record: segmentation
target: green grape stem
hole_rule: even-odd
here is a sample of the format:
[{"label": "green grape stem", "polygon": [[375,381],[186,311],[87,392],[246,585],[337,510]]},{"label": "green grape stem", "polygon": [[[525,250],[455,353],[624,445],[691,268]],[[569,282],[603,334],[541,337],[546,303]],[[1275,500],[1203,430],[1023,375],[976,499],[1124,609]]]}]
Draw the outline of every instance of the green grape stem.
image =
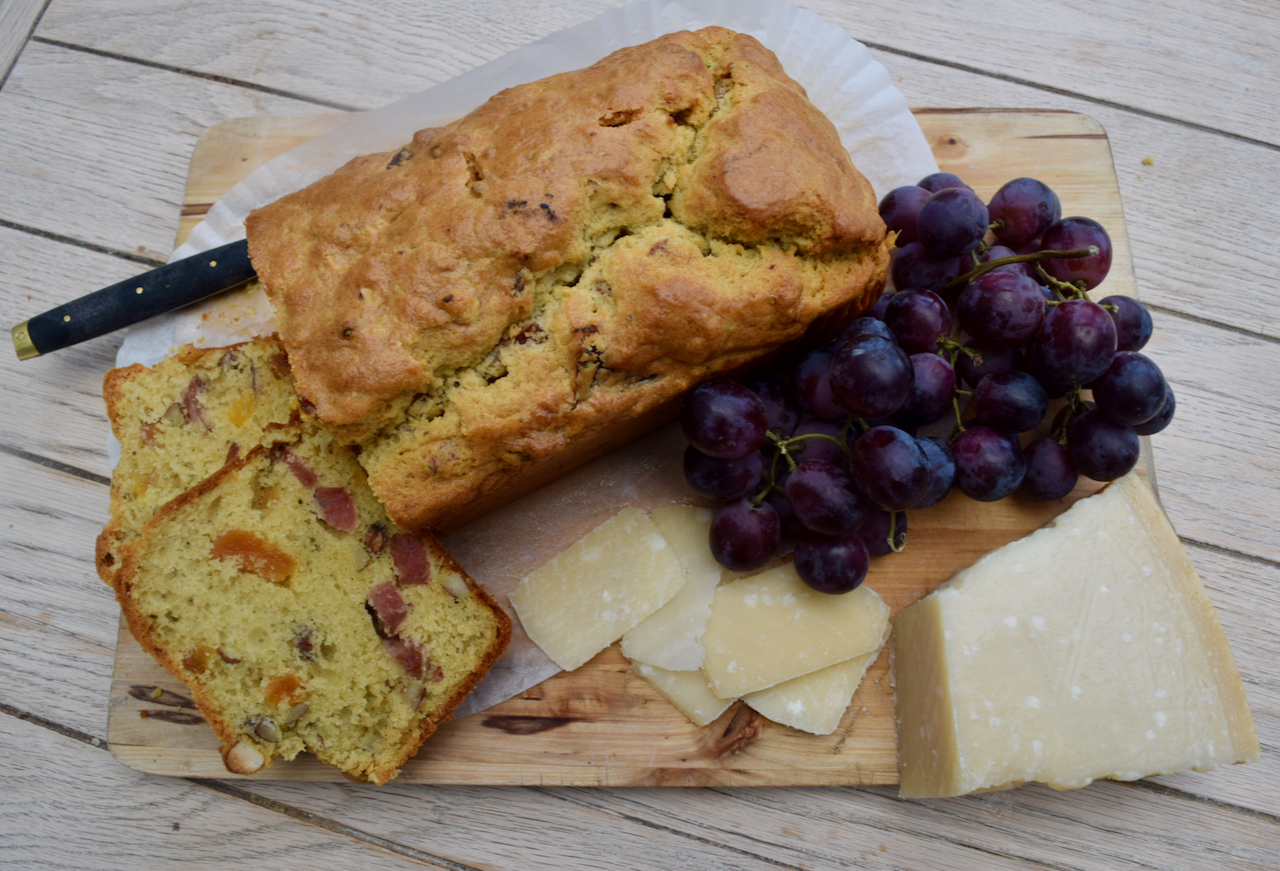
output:
[{"label": "green grape stem", "polygon": [[823,439],[835,443],[847,457],[850,451],[846,434],[856,424],[861,424],[864,431],[866,427],[861,418],[850,416],[845,422],[838,437],[820,433],[810,433],[782,438],[775,430],[767,430],[766,437],[775,444],[777,451],[771,461],[764,488],[750,501],[758,507],[777,485],[777,469],[779,458],[785,459],[790,471],[794,472],[798,465],[791,453],[791,449],[809,439]]},{"label": "green grape stem", "polygon": [[[1037,262],[1037,269],[1045,276],[1037,261],[1052,259],[1078,258],[1100,254],[1098,246],[1088,246],[1087,248],[1068,250],[1044,250],[1030,253],[999,258],[976,265],[974,269],[953,279],[943,286],[943,293],[963,287],[978,277],[1001,266],[1018,263]],[[1081,290],[1075,286],[1069,285],[1074,293]]]},{"label": "green grape stem", "polygon": [[904,534],[902,544],[896,546],[895,540],[897,512],[891,512],[890,519],[887,542],[891,551],[895,553],[899,553],[906,549],[906,534]]}]

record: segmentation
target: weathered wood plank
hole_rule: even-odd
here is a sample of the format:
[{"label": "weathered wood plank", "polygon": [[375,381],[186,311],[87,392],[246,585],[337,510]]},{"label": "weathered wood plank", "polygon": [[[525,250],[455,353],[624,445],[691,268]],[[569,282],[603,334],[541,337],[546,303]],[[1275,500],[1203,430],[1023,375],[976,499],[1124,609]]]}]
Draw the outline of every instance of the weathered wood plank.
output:
[{"label": "weathered wood plank", "polygon": [[25,45],[29,36],[35,28],[47,4],[47,0],[8,0],[0,4],[0,84],[4,81]]},{"label": "weathered wood plank", "polygon": [[92,544],[104,521],[108,488],[7,453],[0,453],[0,592],[0,701],[18,710],[53,720],[82,732],[104,738],[118,610],[113,594],[94,574]]},{"label": "weathered wood plank", "polygon": [[[926,4],[852,4],[838,0],[806,0],[800,4],[866,42],[1030,82],[1046,89],[1062,89],[1270,142],[1280,141],[1273,96],[1280,85],[1271,12],[1264,4],[1118,4],[1097,0],[1061,5],[998,0],[984,4],[981,15],[959,0]],[[60,0],[41,23],[41,36],[237,78],[355,107],[372,108],[450,77],[554,31],[591,18],[622,1],[560,4],[540,0],[516,5],[490,0],[451,7],[449,14],[403,0],[379,4],[377,10],[356,10],[329,0],[298,9],[254,9],[226,0],[196,4],[182,14],[154,18],[154,0],[117,1],[107,10],[89,0]]]},{"label": "weathered wood plank", "polygon": [[[5,413],[0,416],[0,445],[38,455],[103,477],[111,474],[106,455],[107,422],[102,400],[103,376],[113,364],[123,334],[105,336],[42,358],[19,362],[8,343],[0,355],[0,376],[5,386]],[[81,288],[94,288],[125,279],[145,268],[131,261],[26,232],[0,227],[0,288],[0,324],[7,329],[82,293]]]},{"label": "weathered wood plank", "polygon": [[1254,871],[1274,866],[1280,858],[1280,829],[1274,820],[1264,822],[1237,811],[1190,800],[1178,800],[1132,785],[1097,783],[1083,790],[1060,794],[1042,786],[956,799],[917,801],[899,800],[890,788],[855,789],[699,791],[574,791],[569,798],[625,816],[642,816],[656,825],[735,846],[748,844],[785,865],[816,868],[851,867],[880,869],[1007,866],[1102,871],[1137,869],[1178,869],[1186,871],[1217,867]]},{"label": "weathered wood plank", "polygon": [[313,871],[317,868],[404,869],[439,868],[458,869],[458,865],[435,861],[431,847],[408,850],[317,820],[303,821],[254,802],[252,794],[230,795],[208,786],[178,779],[147,777],[119,764],[103,749],[13,717],[0,715],[0,742],[7,750],[0,776],[0,843],[4,844],[5,864],[28,869],[77,869],[81,871],[135,871],[140,868],[224,869],[229,868],[268,868],[283,871]]},{"label": "weathered wood plank", "polygon": [[[212,80],[180,76],[168,71],[31,42],[0,94],[0,220],[161,261],[173,250],[173,237],[193,147],[201,134],[214,123],[242,115],[314,113],[315,105]],[[87,293],[102,285],[65,288],[69,296]]]},{"label": "weathered wood plank", "polygon": [[41,23],[40,36],[247,81],[344,106],[369,110],[443,81],[559,29],[590,19],[621,0],[587,0],[570,4],[539,0],[517,4],[490,1],[434,7],[402,0],[391,0],[366,9],[330,2],[253,7],[234,2],[187,3],[183,13],[158,15],[156,2],[131,0],[108,7],[78,0],[60,0]]}]

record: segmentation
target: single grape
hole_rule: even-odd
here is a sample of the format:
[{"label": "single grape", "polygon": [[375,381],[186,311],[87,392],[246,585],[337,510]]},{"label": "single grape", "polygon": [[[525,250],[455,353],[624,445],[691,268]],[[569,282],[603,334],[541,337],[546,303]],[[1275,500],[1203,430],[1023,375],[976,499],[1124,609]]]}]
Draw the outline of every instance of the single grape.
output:
[{"label": "single grape", "polygon": [[908,515],[905,511],[891,512],[876,508],[872,508],[863,524],[855,531],[865,543],[871,557],[884,556],[895,551],[899,551],[904,547],[908,526]]},{"label": "single grape", "polygon": [[855,589],[864,581],[869,565],[869,552],[862,538],[854,531],[841,536],[833,537],[812,534],[801,537],[795,547],[794,566],[801,579],[810,587],[820,592],[830,594],[845,594]]},{"label": "single grape", "polygon": [[1050,308],[1036,337],[1037,362],[1046,377],[1058,383],[1087,384],[1106,371],[1115,355],[1116,347],[1115,325],[1106,310],[1096,303],[1085,299],[1073,299]]},{"label": "single grape", "polygon": [[681,414],[681,423],[684,433],[691,443],[704,453],[715,457],[732,458],[742,457],[759,449],[764,440],[767,427],[767,416],[765,406],[757,396],[747,388],[735,382],[719,379],[701,383],[685,399]]},{"label": "single grape", "polygon": [[798,464],[787,479],[786,496],[797,518],[810,530],[829,535],[842,535],[855,529],[865,518],[868,507],[856,489],[851,475],[842,468],[822,460],[807,460]]},{"label": "single grape", "polygon": [[1004,184],[990,200],[989,210],[995,236],[1006,245],[1012,246],[1024,244],[1044,234],[1049,227],[1061,218],[1061,205],[1058,196],[1048,186],[1036,179],[1023,177],[1014,179]]},{"label": "single grape", "polygon": [[747,497],[718,508],[713,517],[710,530],[710,545],[713,556],[721,565],[735,571],[749,571],[763,566],[775,553],[781,541],[781,526],[778,514],[768,501],[756,506]]},{"label": "single grape", "polygon": [[928,458],[913,436],[893,426],[882,425],[871,428],[855,440],[851,447],[850,467],[857,487],[873,504],[887,511],[900,511],[913,507],[925,496],[931,481]]},{"label": "single grape", "polygon": [[842,424],[832,421],[812,419],[800,425],[794,433],[794,437],[809,436],[826,436],[824,437],[809,437],[788,446],[788,450],[796,462],[818,459],[840,466],[845,465],[845,450],[834,439],[839,438]]},{"label": "single grape", "polygon": [[683,460],[683,469],[686,481],[695,492],[709,499],[720,501],[734,500],[751,493],[759,487],[765,466],[764,457],[759,450],[740,458],[722,458],[709,456],[691,445],[686,448]]},{"label": "single grape", "polygon": [[943,286],[966,270],[966,257],[959,256],[934,259],[926,254],[921,243],[917,240],[898,249],[892,260],[890,271],[895,288],[910,288],[940,291]]},{"label": "single grape", "polygon": [[1026,372],[1014,370],[1008,370],[989,374],[979,382],[973,395],[975,415],[980,424],[1011,433],[1020,433],[1033,429],[1041,423],[1048,409],[1049,398],[1044,388],[1034,376]]},{"label": "single grape", "polygon": [[926,176],[917,183],[918,186],[932,193],[948,188],[959,188],[970,190],[972,189],[957,176],[951,173],[943,172],[937,172]]},{"label": "single grape", "polygon": [[837,347],[836,343],[830,343],[812,351],[794,367],[793,382],[796,396],[803,410],[817,418],[832,418],[841,417],[846,413],[844,408],[835,401],[830,384],[831,361]]},{"label": "single grape", "polygon": [[956,466],[956,487],[970,498],[984,502],[996,501],[1012,493],[1020,484],[1025,474],[1025,461],[1021,447],[1012,435],[981,425],[968,428],[957,437],[950,447]]},{"label": "single grape", "polygon": [[951,316],[949,308],[940,296],[930,290],[904,289],[893,295],[887,307],[884,322],[901,348],[909,354],[936,350],[939,339],[951,329]]},{"label": "single grape", "polygon": [[957,381],[955,370],[942,356],[930,353],[911,354],[910,360],[913,371],[913,388],[908,398],[893,418],[908,427],[926,426],[951,412]]},{"label": "single grape", "polygon": [[1063,498],[1073,490],[1078,480],[1078,473],[1071,459],[1067,448],[1055,439],[1044,437],[1031,442],[1024,450],[1026,469],[1021,488],[1029,497],[1039,501],[1051,501]]},{"label": "single grape", "polygon": [[900,408],[910,395],[913,384],[913,369],[907,354],[896,345],[880,337],[865,335],[852,340],[837,351],[831,363],[829,385],[834,398],[845,411],[864,418],[885,418]]},{"label": "single grape", "polygon": [[1034,336],[1045,318],[1045,300],[1039,286],[1027,276],[1014,273],[990,272],[977,277],[962,289],[957,302],[957,313],[960,325],[968,334],[978,341],[996,345],[1016,345],[1025,342]]},{"label": "single grape", "polygon": [[965,255],[980,244],[988,229],[989,217],[987,207],[975,193],[967,188],[946,188],[933,194],[921,209],[917,219],[918,240],[928,255],[934,258],[944,258]]},{"label": "single grape", "polygon": [[900,248],[916,239],[916,220],[920,210],[933,192],[915,185],[909,185],[892,189],[879,203],[879,213],[888,230],[899,232],[895,245]]},{"label": "single grape", "polygon": [[1149,310],[1134,298],[1118,295],[1112,295],[1101,300],[1100,305],[1116,307],[1117,311],[1108,311],[1116,325],[1117,339],[1117,349],[1121,351],[1139,351],[1147,344],[1153,332],[1153,325]]},{"label": "single grape", "polygon": [[1176,404],[1173,391],[1166,381],[1165,398],[1160,410],[1154,417],[1134,427],[1136,434],[1140,436],[1148,436],[1156,434],[1166,428],[1171,421],[1176,410]]},{"label": "single grape", "polygon": [[[897,341],[893,332],[882,317],[863,316],[852,321],[841,333],[837,341],[841,345],[862,335],[876,335],[891,341]],[[896,294],[882,297],[886,302],[885,313],[887,313],[889,303]]]},{"label": "single grape", "polygon": [[1122,351],[1116,354],[1109,368],[1090,385],[1098,411],[1109,420],[1118,424],[1136,425],[1146,422],[1158,413],[1165,399],[1167,383],[1159,367],[1140,352]]},{"label": "single grape", "polygon": [[916,441],[924,453],[928,462],[930,474],[930,484],[925,496],[912,508],[919,509],[930,507],[941,502],[954,488],[956,476],[956,465],[948,447],[942,440],[934,438],[921,438]]},{"label": "single grape", "polygon": [[999,371],[1023,369],[1025,363],[1018,347],[1013,345],[994,345],[986,343],[976,342],[969,349],[977,353],[973,355],[961,352],[957,355],[955,369],[958,376],[970,386],[976,386],[986,375]]},{"label": "single grape", "polygon": [[1049,275],[1060,281],[1071,283],[1082,281],[1086,290],[1091,289],[1101,283],[1109,271],[1113,254],[1111,241],[1105,229],[1095,220],[1085,217],[1068,217],[1057,221],[1044,232],[1041,241],[1041,250],[1075,250],[1097,245],[1100,254],[1075,258],[1040,260],[1041,265]]},{"label": "single grape", "polygon": [[1138,436],[1133,427],[1114,423],[1102,416],[1099,410],[1094,409],[1074,417],[1067,427],[1067,447],[1072,461],[1081,474],[1096,481],[1111,481],[1124,475],[1136,465],[1140,448]]},{"label": "single grape", "polygon": [[762,402],[766,411],[767,428],[784,438],[792,434],[801,420],[801,410],[793,391],[781,378],[771,377],[752,383],[750,388]]}]

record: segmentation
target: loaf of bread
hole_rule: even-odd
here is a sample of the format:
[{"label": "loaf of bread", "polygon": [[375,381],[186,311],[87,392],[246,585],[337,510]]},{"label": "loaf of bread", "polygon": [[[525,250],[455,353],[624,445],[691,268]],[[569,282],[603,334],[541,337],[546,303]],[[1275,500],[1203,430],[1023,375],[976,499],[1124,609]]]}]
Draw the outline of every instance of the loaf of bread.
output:
[{"label": "loaf of bread", "polygon": [[114,585],[130,630],[146,650],[190,688],[200,709],[220,738],[227,768],[248,775],[306,750],[357,780],[385,784],[449,714],[503,652],[511,633],[510,620],[483,590],[474,584],[429,532],[404,532],[388,520],[352,453],[314,424],[296,421],[271,427],[278,437],[231,461],[205,480],[163,505],[125,553]]},{"label": "loaf of bread", "polygon": [[343,442],[363,444],[360,460],[396,524],[449,529],[637,436],[700,379],[737,370],[792,343],[825,335],[875,301],[882,288],[889,255],[872,188],[852,164],[834,128],[758,40],[720,28],[674,34],[614,53],[592,67],[505,90],[455,124],[421,131],[401,150],[358,158],[323,180],[252,213],[246,223],[252,259],[278,317],[304,407]]},{"label": "loaf of bread", "polygon": [[203,349],[187,346],[152,368],[137,364],[109,371],[104,381],[104,397],[109,420],[122,452],[112,478],[109,522],[97,540],[96,563],[100,577],[111,585],[122,561],[122,552],[161,505],[213,474],[230,458],[245,454],[263,440],[272,423],[284,423],[297,413],[298,405],[286,353],[275,338],[265,338],[230,347]]}]

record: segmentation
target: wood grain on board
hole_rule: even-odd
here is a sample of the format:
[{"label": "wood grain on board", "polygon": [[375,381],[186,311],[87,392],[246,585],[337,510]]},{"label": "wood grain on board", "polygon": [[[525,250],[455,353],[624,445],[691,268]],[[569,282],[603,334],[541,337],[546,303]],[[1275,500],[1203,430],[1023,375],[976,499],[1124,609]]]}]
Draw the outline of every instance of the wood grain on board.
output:
[{"label": "wood grain on board", "polygon": [[[772,723],[738,703],[708,727],[696,728],[633,672],[615,645],[573,673],[562,673],[488,710],[445,724],[403,769],[398,783],[594,785],[754,785],[889,784],[896,782],[893,707],[886,652],[871,668],[835,733],[817,737]],[[1105,132],[1087,116],[1067,112],[993,109],[921,110],[916,113],[942,168],[964,177],[985,200],[1007,179],[1024,175],[1040,177],[1057,191],[1069,213],[1093,216],[1109,228],[1115,252],[1107,293],[1136,293],[1117,181]],[[1088,481],[1062,503],[1035,503],[1017,496],[988,505],[955,494],[935,508],[910,513],[909,546],[903,553],[875,561],[866,581],[898,612],[980,556],[1039,527],[1098,485]],[[138,647],[122,624],[117,648],[108,730],[112,752],[125,763],[148,773],[226,778],[215,737],[189,701],[189,693]],[[242,118],[213,127],[201,140],[192,160],[179,243],[218,197],[251,170],[279,153],[350,118],[342,115]],[[259,780],[341,780],[341,774],[307,755],[253,776]],[[1142,471],[1151,479],[1149,445]]]}]

